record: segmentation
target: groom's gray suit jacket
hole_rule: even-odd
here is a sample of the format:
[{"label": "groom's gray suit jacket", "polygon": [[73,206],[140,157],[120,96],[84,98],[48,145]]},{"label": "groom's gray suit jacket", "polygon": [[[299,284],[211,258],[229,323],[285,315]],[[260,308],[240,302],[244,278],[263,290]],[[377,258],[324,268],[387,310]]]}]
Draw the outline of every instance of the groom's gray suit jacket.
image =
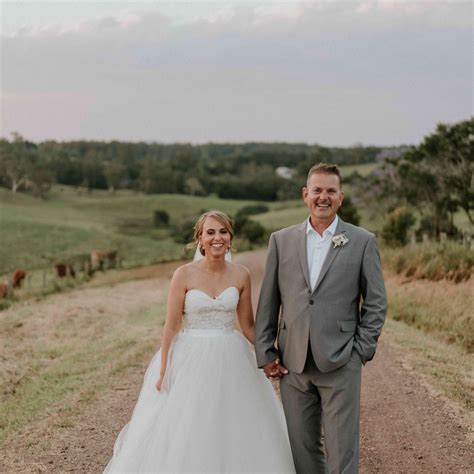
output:
[{"label": "groom's gray suit jacket", "polygon": [[270,238],[267,260],[256,316],[256,350],[258,366],[261,367],[279,357],[283,365],[292,372],[301,373],[305,365],[309,345],[319,371],[328,372],[347,364],[354,347],[364,363],[373,358],[384,321],[387,307],[386,296],[380,259],[374,234],[359,227],[345,223],[340,218],[334,235],[343,234],[348,240],[345,245],[334,248],[332,242],[314,289],[310,287],[306,245],[306,222],[274,232]]}]

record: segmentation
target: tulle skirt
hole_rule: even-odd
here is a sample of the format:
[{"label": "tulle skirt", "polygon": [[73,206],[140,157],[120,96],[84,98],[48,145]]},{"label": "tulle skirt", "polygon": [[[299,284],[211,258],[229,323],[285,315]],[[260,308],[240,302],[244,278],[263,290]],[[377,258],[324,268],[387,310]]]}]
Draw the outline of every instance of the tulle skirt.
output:
[{"label": "tulle skirt", "polygon": [[144,383],[130,421],[121,432],[115,443],[113,456],[104,472],[115,473],[282,473],[295,472],[282,407],[270,383],[256,366],[255,357],[251,347],[241,334],[232,330],[187,330],[178,334],[171,346],[163,391],[158,393],[154,385],[159,377],[161,361],[161,350],[154,356],[145,374]]}]

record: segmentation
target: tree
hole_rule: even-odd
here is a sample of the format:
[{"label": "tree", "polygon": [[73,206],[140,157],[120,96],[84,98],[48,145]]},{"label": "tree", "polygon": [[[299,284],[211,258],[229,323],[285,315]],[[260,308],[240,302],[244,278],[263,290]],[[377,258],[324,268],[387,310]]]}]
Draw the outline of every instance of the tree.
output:
[{"label": "tree", "polygon": [[184,186],[184,180],[181,173],[173,170],[171,168],[167,163],[161,163],[149,157],[145,162],[140,173],[140,188],[146,193],[176,193],[181,191]]},{"label": "tree", "polygon": [[109,191],[113,192],[120,187],[122,182],[126,177],[126,169],[125,165],[119,162],[115,161],[109,161],[104,164],[104,172],[108,187]]},{"label": "tree", "polygon": [[431,220],[431,228],[437,237],[441,231],[455,234],[456,230],[453,224],[453,216],[459,207],[465,211],[470,222],[473,223],[474,198],[473,181],[474,155],[472,151],[472,145],[474,134],[474,118],[452,125],[439,124],[434,133],[426,137],[421,144],[410,149],[398,159],[388,160],[384,167],[383,175],[379,177],[378,197],[397,201],[398,205],[409,204],[417,208],[422,216],[423,223]]},{"label": "tree", "polygon": [[28,183],[28,187],[32,189],[33,195],[37,197],[45,198],[54,180],[52,171],[46,166],[39,164],[33,168],[29,176]]},{"label": "tree", "polygon": [[104,171],[103,155],[101,153],[94,150],[88,150],[82,161],[82,172],[84,180],[84,184],[90,192],[93,189],[107,189],[107,183]]},{"label": "tree", "polygon": [[28,177],[31,172],[35,161],[36,147],[33,143],[25,141],[21,135],[15,132],[11,143],[7,141],[2,141],[2,145],[0,149],[0,171],[4,181],[15,194],[22,186],[26,186],[28,182]]},{"label": "tree", "polygon": [[204,196],[206,195],[206,191],[202,185],[199,179],[193,176],[191,176],[185,179],[184,188],[184,192],[187,194],[198,196]]}]

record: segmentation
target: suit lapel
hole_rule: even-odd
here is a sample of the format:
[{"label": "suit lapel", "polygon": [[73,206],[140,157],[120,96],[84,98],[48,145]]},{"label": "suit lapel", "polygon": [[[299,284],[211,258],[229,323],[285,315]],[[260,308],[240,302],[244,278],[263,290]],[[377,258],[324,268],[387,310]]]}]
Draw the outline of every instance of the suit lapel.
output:
[{"label": "suit lapel", "polygon": [[307,221],[304,221],[298,228],[297,246],[298,254],[303,273],[307,286],[311,289],[309,274],[307,254],[307,238],[306,229]]},{"label": "suit lapel", "polygon": [[[313,293],[317,289],[323,279],[337,256],[342,246],[334,248],[332,241],[331,244],[323,264],[317,281]],[[339,217],[339,221],[336,228],[334,236],[339,234],[345,233],[345,224]]]}]

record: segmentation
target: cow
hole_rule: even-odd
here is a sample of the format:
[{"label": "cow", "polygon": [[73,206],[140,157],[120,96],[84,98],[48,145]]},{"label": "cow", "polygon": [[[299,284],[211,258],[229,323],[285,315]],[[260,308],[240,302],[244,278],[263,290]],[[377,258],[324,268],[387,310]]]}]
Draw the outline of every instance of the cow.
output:
[{"label": "cow", "polygon": [[61,263],[58,263],[54,265],[54,268],[57,276],[61,278],[65,277],[67,274],[67,269],[66,265]]},{"label": "cow", "polygon": [[74,267],[70,264],[58,263],[54,265],[54,267],[56,274],[59,278],[62,278],[67,276],[68,272],[71,277],[75,278],[75,272]]},{"label": "cow", "polygon": [[110,251],[95,250],[91,252],[90,261],[91,259],[91,266],[95,269],[97,268],[104,271],[104,263],[107,263],[107,267],[115,267],[116,265],[117,254],[117,250]]},{"label": "cow", "polygon": [[4,298],[8,297],[10,290],[9,283],[7,282],[0,282],[0,298]]},{"label": "cow", "polygon": [[13,288],[21,288],[22,284],[22,280],[26,277],[26,271],[22,269],[16,269],[13,275],[12,284]]}]

